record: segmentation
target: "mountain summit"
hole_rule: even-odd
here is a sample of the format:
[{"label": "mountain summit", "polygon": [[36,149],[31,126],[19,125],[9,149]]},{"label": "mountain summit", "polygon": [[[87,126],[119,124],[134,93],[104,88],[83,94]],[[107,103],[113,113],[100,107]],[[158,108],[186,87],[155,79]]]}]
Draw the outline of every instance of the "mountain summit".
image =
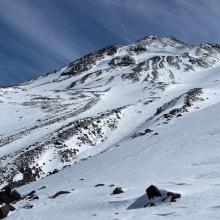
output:
[{"label": "mountain summit", "polygon": [[[147,36],[130,45],[125,46],[111,45],[80,58],[61,69],[14,87],[0,88],[0,176],[0,183],[2,187],[9,184],[13,188],[18,188],[23,193],[40,188],[37,192],[39,199],[30,202],[33,209],[25,210],[27,200],[16,203],[16,210],[8,219],[41,219],[50,217],[54,219],[117,219],[158,219],[162,216],[178,216],[178,219],[189,219],[217,219],[220,193],[218,188],[220,172],[219,141],[220,81],[220,45],[208,43],[195,46],[188,45],[172,37]],[[141,197],[147,186],[155,183],[163,188],[173,189],[183,194],[183,199],[169,206],[164,204],[155,208],[143,209]],[[124,188],[122,196],[118,197],[111,194],[113,185]],[[53,200],[49,197],[61,190],[70,192]]]}]

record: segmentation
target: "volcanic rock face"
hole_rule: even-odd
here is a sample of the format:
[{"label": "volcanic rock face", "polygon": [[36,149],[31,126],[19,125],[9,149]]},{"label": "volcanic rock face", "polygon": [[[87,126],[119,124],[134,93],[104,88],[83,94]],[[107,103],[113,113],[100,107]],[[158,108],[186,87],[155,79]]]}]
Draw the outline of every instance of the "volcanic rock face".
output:
[{"label": "volcanic rock face", "polygon": [[131,57],[129,56],[125,56],[119,57],[120,56],[113,58],[110,62],[109,64],[113,66],[129,66],[135,64],[135,60]]},{"label": "volcanic rock face", "polygon": [[[154,36],[148,36],[128,46],[118,46],[112,45],[89,54],[73,62],[64,68],[18,86],[9,88],[0,88],[0,111],[2,119],[0,133],[0,184],[9,184],[14,187],[20,186],[58,172],[64,168],[88,159],[93,156],[104,151],[117,141],[124,137],[133,138],[138,138],[142,136],[161,135],[155,130],[162,124],[166,124],[178,117],[182,117],[189,112],[199,108],[200,103],[205,102],[203,88],[188,86],[189,79],[200,78],[211,68],[215,68],[220,60],[220,47],[216,44],[204,44],[192,47],[174,38],[162,38]],[[146,127],[139,131],[134,130],[147,120],[150,124],[149,130],[145,131]],[[188,85],[177,90],[177,85]],[[136,120],[131,119],[135,115]],[[173,93],[172,89],[178,92]]]},{"label": "volcanic rock face", "polygon": [[97,61],[101,60],[105,56],[112,56],[115,54],[116,54],[118,46],[114,45],[111,45],[99,50],[95,52],[93,52],[73,62],[68,66],[69,70],[70,71],[64,72],[60,75],[72,75],[86,71],[87,71],[92,68],[92,65],[95,65]]}]

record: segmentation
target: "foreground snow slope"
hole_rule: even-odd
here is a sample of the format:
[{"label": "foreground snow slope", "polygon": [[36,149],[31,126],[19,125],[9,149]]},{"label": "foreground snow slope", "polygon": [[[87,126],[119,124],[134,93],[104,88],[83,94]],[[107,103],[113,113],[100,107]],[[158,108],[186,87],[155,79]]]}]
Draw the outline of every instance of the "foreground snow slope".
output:
[{"label": "foreground snow slope", "polygon": [[[150,36],[125,47],[110,46],[88,55],[53,73],[15,87],[1,89],[0,104],[1,125],[0,132],[0,160],[1,186],[10,183],[13,187],[23,186],[18,189],[24,194],[35,189],[40,200],[18,202],[15,206],[18,209],[7,218],[9,219],[62,219],[160,219],[163,215],[164,219],[218,219],[220,214],[220,171],[220,150],[218,142],[219,137],[220,83],[220,46],[215,44],[203,44],[195,47],[189,46],[173,38],[162,38]],[[181,192],[182,197],[178,202],[150,208],[142,208],[145,204],[145,189],[152,184],[173,191]],[[110,195],[116,186],[124,187],[125,193],[118,195]],[[71,192],[54,199],[49,197],[61,190]],[[23,209],[26,203],[33,204],[33,209]],[[93,187],[97,184],[105,184],[104,186]],[[43,185],[47,188],[39,190]]]},{"label": "foreground snow slope", "polygon": [[[48,217],[55,219],[157,219],[161,219],[161,215],[169,215],[164,219],[219,219],[220,211],[219,205],[220,203],[220,173],[219,124],[220,120],[219,116],[220,104],[216,104],[205,109],[192,113],[169,124],[157,129],[158,136],[144,136],[131,140],[122,141],[112,146],[106,151],[93,157],[70,168],[67,168],[59,173],[21,188],[20,190],[25,193],[34,189],[38,189],[44,185],[48,188],[36,192],[40,198],[38,201],[31,203],[35,206],[31,210],[27,210],[20,208],[27,202],[20,202],[15,206],[19,209],[7,219],[48,219]],[[150,208],[142,208],[144,204],[140,202],[140,208],[128,210],[128,207],[137,199],[144,194],[146,187],[152,183],[166,189],[173,190],[182,193],[182,197],[178,202]],[[113,189],[110,184],[121,186],[126,190],[124,194],[117,195],[110,195]],[[53,200],[48,197],[61,190],[67,190],[72,192]],[[105,183],[103,187],[93,187],[99,183]]]}]

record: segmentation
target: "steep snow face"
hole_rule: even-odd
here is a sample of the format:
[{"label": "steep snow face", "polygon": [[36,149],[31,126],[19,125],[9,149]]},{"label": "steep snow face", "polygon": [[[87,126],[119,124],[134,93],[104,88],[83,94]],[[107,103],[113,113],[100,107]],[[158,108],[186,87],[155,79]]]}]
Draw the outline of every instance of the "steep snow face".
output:
[{"label": "steep snow face", "polygon": [[[218,133],[218,118],[220,83],[219,85],[220,63],[220,46],[215,44],[204,44],[197,46],[189,46],[172,37],[164,38],[153,36],[148,36],[128,46],[118,46],[112,45],[87,55],[73,62],[64,68],[36,79],[14,87],[0,88],[0,120],[1,124],[0,133],[0,182],[2,186],[9,183],[16,188],[30,182],[32,183],[20,189],[24,192],[46,185],[47,189],[39,191],[40,198],[39,202],[33,202],[34,206],[31,212],[31,219],[45,219],[49,215],[55,219],[63,218],[68,219],[88,219],[93,217],[97,219],[113,219],[117,217],[116,213],[120,212],[120,219],[147,218],[156,219],[166,215],[170,218],[180,217],[185,218],[188,212],[194,220],[197,213],[203,218],[200,206],[202,202],[199,197],[205,198],[205,194],[210,195],[214,202],[207,202],[207,216],[213,219],[217,216],[218,210],[218,191],[216,182],[219,175],[217,171],[219,162],[217,141]],[[139,209],[144,206],[144,199],[139,198],[140,204],[135,200],[144,193],[146,187],[151,184],[158,184],[162,187],[176,190],[184,193],[180,204],[176,204],[171,207],[164,205],[160,207],[146,210],[132,209],[126,210],[135,202]],[[24,202],[17,204],[18,211],[11,215],[8,219],[26,219],[27,210],[22,209]],[[126,193],[119,197],[110,196],[111,191],[110,184],[114,184],[125,187]],[[71,193],[55,200],[48,199],[49,194],[53,194],[60,190],[69,190]],[[105,183],[104,188],[92,187],[99,183]],[[86,180],[80,182],[81,177]],[[77,187],[75,191],[70,190]]]}]

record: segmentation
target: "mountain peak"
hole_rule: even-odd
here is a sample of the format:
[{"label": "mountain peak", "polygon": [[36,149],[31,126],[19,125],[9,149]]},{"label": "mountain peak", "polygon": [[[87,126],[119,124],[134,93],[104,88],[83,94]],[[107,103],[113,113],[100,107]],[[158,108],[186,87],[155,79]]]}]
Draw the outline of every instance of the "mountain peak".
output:
[{"label": "mountain peak", "polygon": [[188,46],[187,44],[181,41],[174,37],[161,37],[154,35],[148,35],[150,36],[146,36],[137,41],[137,43],[143,43],[147,45],[158,44],[158,45],[163,44],[163,46],[167,46],[180,47]]},{"label": "mountain peak", "polygon": [[[14,87],[0,89],[0,176],[0,186],[8,185],[13,188],[24,186],[18,189],[23,195],[27,195],[26,199],[15,204],[17,209],[9,219],[22,219],[28,214],[28,219],[45,219],[49,217],[56,219],[88,219],[95,215],[99,219],[114,219],[116,214],[124,215],[125,219],[131,219],[135,216],[151,219],[155,216],[155,210],[160,210],[163,216],[178,212],[178,216],[187,216],[178,210],[174,204],[166,207],[167,213],[162,212],[164,205],[151,212],[151,209],[139,212],[138,209],[148,206],[149,199],[144,191],[149,184],[160,183],[169,188],[177,188],[185,198],[180,201],[173,199],[189,209],[191,213],[200,210],[207,193],[219,204],[219,196],[217,188],[219,173],[219,142],[220,83],[219,78],[220,50],[218,45],[205,44],[198,46],[189,46],[171,37],[148,36],[132,44],[125,46],[110,45],[76,60],[60,70]],[[168,204],[171,199],[166,190],[160,190],[160,201]],[[113,185],[123,194],[115,198]],[[159,206],[162,203],[150,200],[150,205],[155,204]],[[24,207],[34,207],[33,209],[24,210]],[[217,209],[213,208],[213,216]],[[135,209],[129,213],[127,209]],[[144,195],[138,194],[143,191]],[[207,192],[207,182],[209,187]]]}]

